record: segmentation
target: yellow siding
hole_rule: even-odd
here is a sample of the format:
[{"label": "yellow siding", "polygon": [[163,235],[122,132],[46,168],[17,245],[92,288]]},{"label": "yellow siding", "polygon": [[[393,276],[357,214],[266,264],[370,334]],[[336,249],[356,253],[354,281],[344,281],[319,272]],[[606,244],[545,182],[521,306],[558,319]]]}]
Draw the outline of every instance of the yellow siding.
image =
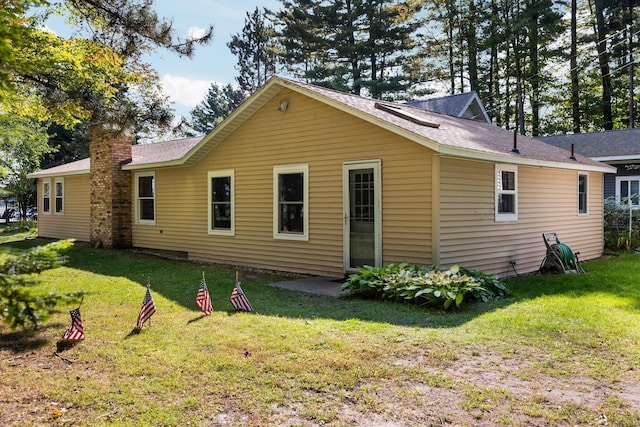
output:
[{"label": "yellow siding", "polygon": [[441,265],[457,264],[500,275],[514,274],[509,261],[515,261],[519,273],[530,272],[538,269],[546,251],[542,236],[542,232],[556,232],[562,242],[567,244],[585,260],[601,256],[603,247],[602,188],[602,173],[588,173],[589,195],[589,215],[578,215],[577,198],[578,172],[544,168],[518,167],[518,220],[514,222],[496,222],[494,212],[494,165],[490,163],[475,162],[452,159],[441,159],[441,216],[440,220],[441,246]]},{"label": "yellow siding", "polygon": [[[382,164],[383,240],[383,263],[406,261],[424,264],[431,263],[431,152],[423,147],[302,95],[285,90],[267,104],[194,167],[156,169],[156,222],[153,226],[133,224],[133,246],[185,251],[195,260],[322,275],[339,276],[344,273],[343,257],[342,167],[344,162],[380,159]],[[309,164],[309,241],[305,242],[273,239],[273,166],[292,164]],[[220,169],[233,169],[235,174],[235,236],[216,236],[207,234],[207,172]],[[277,111],[278,101],[285,98],[290,101],[285,114]]]},{"label": "yellow siding", "polygon": [[[52,191],[51,206],[51,213],[45,215],[42,211],[42,179],[38,179],[38,234],[40,237],[60,239],[67,238],[73,238],[80,241],[90,241],[90,181],[88,173],[87,175],[77,175],[64,177],[64,214],[57,214],[54,212],[55,202],[54,196]],[[51,178],[52,190],[55,183],[55,177]]]}]

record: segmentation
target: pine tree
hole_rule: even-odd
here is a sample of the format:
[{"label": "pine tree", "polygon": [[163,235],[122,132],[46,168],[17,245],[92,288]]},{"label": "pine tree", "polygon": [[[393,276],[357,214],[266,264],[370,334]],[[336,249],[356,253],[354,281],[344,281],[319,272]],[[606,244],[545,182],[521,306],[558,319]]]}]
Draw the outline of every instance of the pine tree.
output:
[{"label": "pine tree", "polygon": [[212,83],[203,101],[191,111],[191,118],[188,122],[190,128],[194,130],[196,134],[205,134],[209,132],[222,122],[228,115],[241,105],[245,98],[245,93],[243,90],[234,88],[231,84],[221,86],[215,83]]},{"label": "pine tree", "polygon": [[239,73],[236,80],[242,92],[247,96],[251,95],[271,77],[276,71],[276,57],[274,45],[275,30],[266,19],[265,12],[256,7],[252,14],[246,13],[245,22],[242,32],[232,36],[232,40],[227,45],[231,52],[237,56],[237,69]]},{"label": "pine tree", "polygon": [[394,98],[422,82],[423,78],[417,71],[412,56],[418,53],[415,43],[420,22],[417,16],[421,8],[419,2],[409,1],[400,2],[387,0],[340,0],[328,1],[304,0],[283,0],[283,9],[273,15],[278,28],[281,57],[288,70],[297,77],[313,83],[360,95],[364,88],[369,95],[378,98]]}]

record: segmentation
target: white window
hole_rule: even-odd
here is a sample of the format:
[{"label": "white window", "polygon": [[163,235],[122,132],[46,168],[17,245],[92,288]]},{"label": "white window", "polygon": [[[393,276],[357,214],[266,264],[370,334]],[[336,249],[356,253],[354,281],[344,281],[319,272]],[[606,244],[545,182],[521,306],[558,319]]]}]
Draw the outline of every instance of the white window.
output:
[{"label": "white window", "polygon": [[496,164],[495,168],[496,176],[495,211],[495,220],[499,222],[513,221],[517,221],[517,208],[518,204],[517,193],[517,166],[502,164]]},{"label": "white window", "polygon": [[234,196],[234,170],[220,170],[208,172],[208,222],[209,234],[228,235],[234,235],[234,217],[235,213]]},{"label": "white window", "polygon": [[578,174],[578,215],[584,215],[588,214],[588,175],[584,174]]},{"label": "white window", "polygon": [[636,209],[640,208],[640,176],[618,176],[616,179],[616,199],[618,203],[631,204],[632,208]]},{"label": "white window", "polygon": [[147,224],[151,225],[155,224],[155,173],[142,173],[135,176],[136,189],[136,222],[140,224]]},{"label": "white window", "polygon": [[273,172],[274,206],[273,205],[274,229],[274,238],[278,239],[299,240],[308,241],[308,222],[309,218],[308,203],[308,164],[301,165],[275,166]]},{"label": "white window", "polygon": [[46,214],[51,214],[51,182],[49,179],[43,181],[42,200],[42,212]]},{"label": "white window", "polygon": [[64,178],[55,178],[55,214],[64,214]]}]

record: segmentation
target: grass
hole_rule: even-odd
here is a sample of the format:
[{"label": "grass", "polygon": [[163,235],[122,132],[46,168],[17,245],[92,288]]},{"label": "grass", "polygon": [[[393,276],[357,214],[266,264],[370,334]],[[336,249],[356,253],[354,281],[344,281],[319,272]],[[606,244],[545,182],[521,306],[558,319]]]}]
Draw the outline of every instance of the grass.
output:
[{"label": "grass", "polygon": [[[629,254],[587,263],[585,275],[535,275],[508,281],[514,297],[489,304],[477,304],[449,312],[393,303],[335,299],[268,287],[268,283],[287,278],[270,272],[239,270],[243,288],[257,313],[234,313],[228,301],[235,279],[235,269],[158,258],[126,251],[96,249],[78,245],[69,251],[67,265],[41,274],[38,293],[85,290],[87,294],[81,307],[87,339],[70,349],[56,353],[56,345],[70,321],[66,306],[37,331],[11,331],[0,325],[0,418],[4,425],[213,425],[217,426],[264,425],[310,426],[385,425],[391,426],[458,425],[609,425],[632,426],[640,424],[640,376],[637,370],[640,360],[640,256]],[[139,334],[134,329],[148,276],[158,311]],[[215,312],[204,318],[193,302],[204,270]],[[1,252],[20,250],[42,242],[25,239],[26,233],[0,232]]]}]

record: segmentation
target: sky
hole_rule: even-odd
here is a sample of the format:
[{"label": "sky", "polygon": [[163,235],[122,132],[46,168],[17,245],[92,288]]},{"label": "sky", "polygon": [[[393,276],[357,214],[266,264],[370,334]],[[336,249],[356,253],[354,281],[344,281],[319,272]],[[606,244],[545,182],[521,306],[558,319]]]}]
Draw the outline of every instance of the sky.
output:
[{"label": "sky", "polygon": [[190,111],[203,100],[206,93],[212,82],[223,84],[235,83],[237,57],[231,53],[226,45],[234,34],[241,33],[247,12],[253,12],[256,7],[266,7],[273,10],[281,9],[281,3],[277,0],[180,0],[155,0],[155,9],[158,15],[172,21],[176,37],[184,39],[192,35],[202,34],[209,25],[214,25],[213,40],[207,45],[197,47],[193,58],[182,58],[165,50],[157,50],[148,60],[158,73],[165,92],[171,99],[177,116],[188,116]]}]

